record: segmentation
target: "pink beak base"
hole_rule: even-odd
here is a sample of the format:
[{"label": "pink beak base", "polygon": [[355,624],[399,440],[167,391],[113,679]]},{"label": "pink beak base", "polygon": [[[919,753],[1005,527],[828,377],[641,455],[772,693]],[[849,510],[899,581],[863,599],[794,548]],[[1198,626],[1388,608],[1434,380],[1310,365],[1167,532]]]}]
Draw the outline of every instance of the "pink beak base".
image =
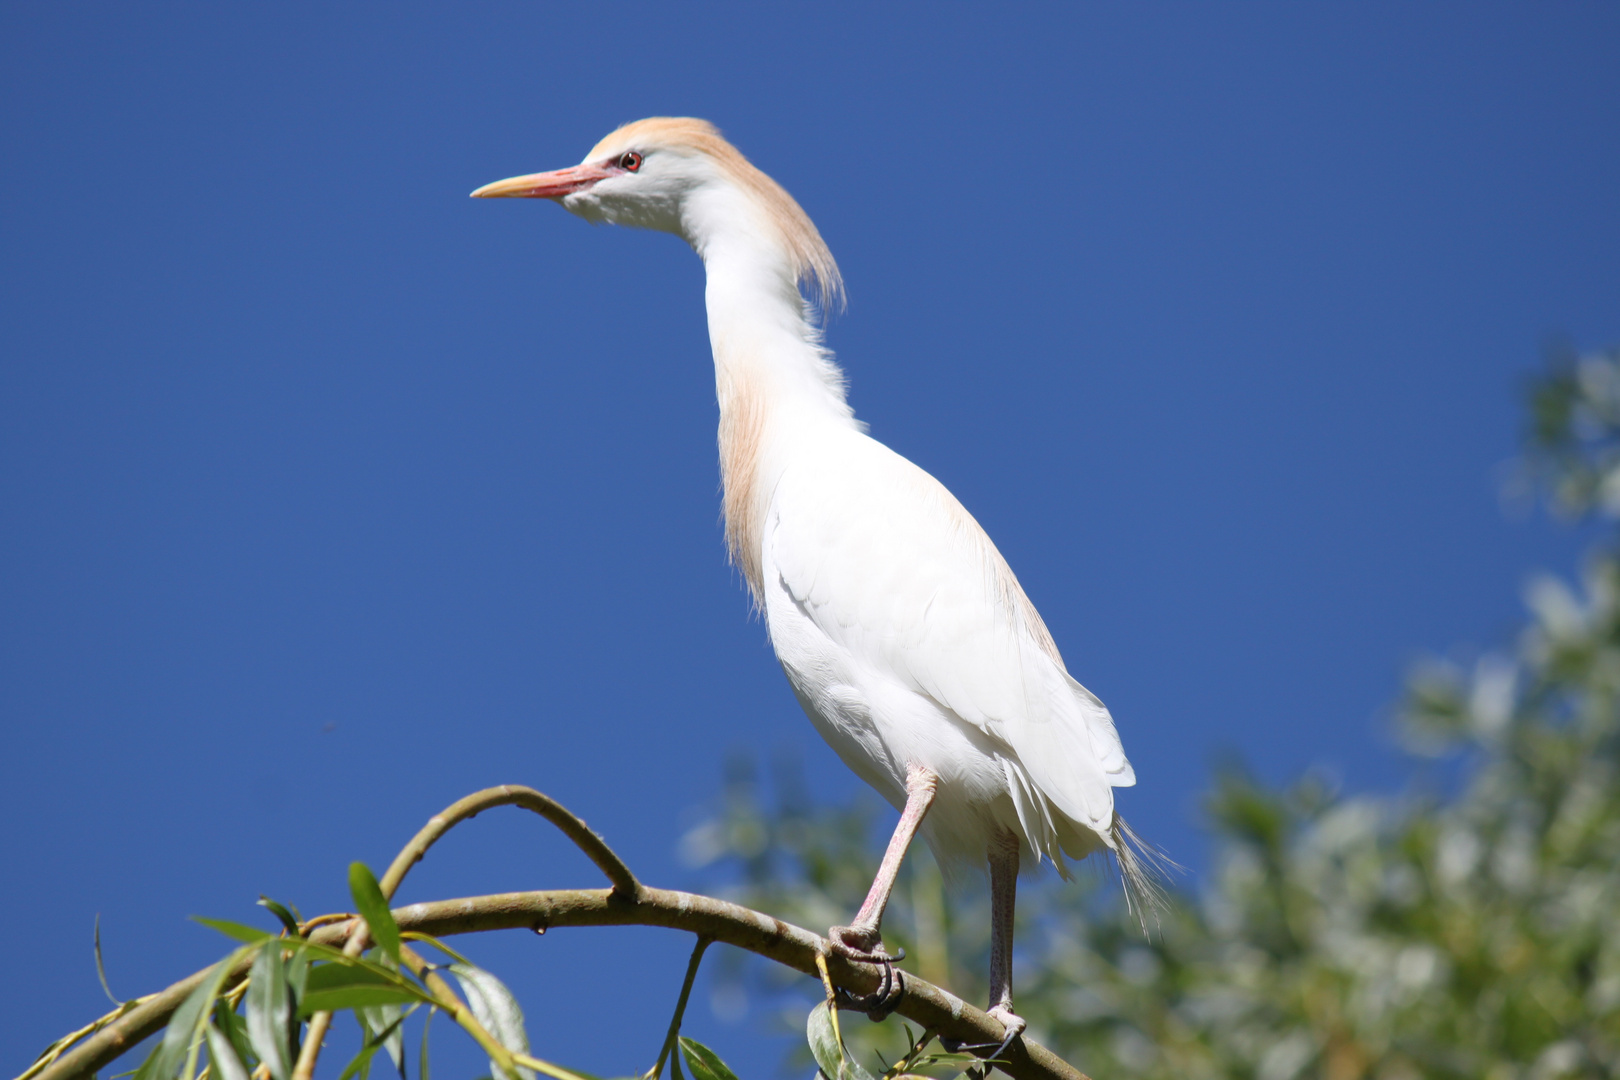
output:
[{"label": "pink beak base", "polygon": [[592,162],[563,169],[509,178],[485,185],[471,193],[472,198],[559,198],[585,189],[614,174],[609,168]]}]

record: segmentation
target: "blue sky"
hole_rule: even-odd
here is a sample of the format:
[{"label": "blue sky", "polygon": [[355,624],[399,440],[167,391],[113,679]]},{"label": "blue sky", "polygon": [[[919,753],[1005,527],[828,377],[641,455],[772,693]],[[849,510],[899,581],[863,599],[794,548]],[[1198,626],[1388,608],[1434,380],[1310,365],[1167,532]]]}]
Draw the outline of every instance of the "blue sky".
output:
[{"label": "blue sky", "polygon": [[[551,205],[467,200],[487,180],[571,163],[617,123],[654,113],[707,116],[801,200],[840,259],[852,300],[829,334],[873,433],[945,481],[991,532],[1045,615],[1077,676],[1110,703],[1142,783],[1120,799],[1134,825],[1196,868],[1203,857],[1196,806],[1213,759],[1235,751],[1274,781],[1321,764],[1354,789],[1395,789],[1409,773],[1388,735],[1387,710],[1415,656],[1507,639],[1533,567],[1572,568],[1579,538],[1502,511],[1497,478],[1518,444],[1523,383],[1557,335],[1591,348],[1620,341],[1620,14],[1611,4],[1055,5],[996,10],[926,5],[9,5],[0,11],[0,728],[4,733],[0,895],[15,958],[0,1053],[10,1069],[103,1007],[88,944],[99,911],[114,990],[132,996],[202,966],[222,948],[188,913],[250,919],[260,890],[318,911],[346,906],[343,867],[355,857],[381,866],[430,813],[467,791],[503,781],[539,786],[583,814],[654,884],[697,885],[674,855],[679,835],[720,786],[726,752],[797,752],[829,801],[860,791],[799,713],[724,554],[718,520],[713,393],[698,260],[673,237],[589,228]],[[580,931],[473,944],[528,1002],[538,1048],[606,1076],[647,1067],[676,987],[688,942],[653,931]],[[534,822],[488,815],[454,837],[408,882],[403,898],[592,883],[591,867]],[[693,1029],[753,1075],[774,1072],[780,1044],[698,1010]],[[480,1067],[445,1034],[452,1073]]]}]

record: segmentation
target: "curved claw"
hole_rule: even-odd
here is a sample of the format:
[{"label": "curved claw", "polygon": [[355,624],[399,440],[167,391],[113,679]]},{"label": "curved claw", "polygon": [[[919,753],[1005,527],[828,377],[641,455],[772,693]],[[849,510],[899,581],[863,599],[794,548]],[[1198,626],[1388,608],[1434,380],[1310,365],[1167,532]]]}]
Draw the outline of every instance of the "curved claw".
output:
[{"label": "curved claw", "polygon": [[1004,1053],[1011,1043],[1021,1035],[1027,1026],[1027,1021],[1013,1012],[1009,1006],[999,1005],[989,1009],[988,1014],[1004,1024],[1004,1036],[1001,1042],[989,1056],[985,1060],[1001,1060]]},{"label": "curved claw", "polygon": [[877,990],[868,995],[856,996],[843,989],[839,989],[839,1004],[852,1010],[865,1013],[872,1022],[881,1022],[896,1010],[904,997],[905,987],[903,973],[886,960],[882,962],[882,980]]},{"label": "curved claw", "polygon": [[875,993],[859,996],[839,989],[839,1004],[843,1007],[862,1012],[875,1022],[884,1019],[897,1008],[904,994],[904,978],[893,965],[906,956],[902,948],[892,955],[884,949],[880,938],[874,933],[861,931],[853,927],[838,926],[828,930],[827,939],[830,951],[849,961],[875,964],[882,968],[882,980]]},{"label": "curved claw", "polygon": [[1016,1014],[1007,1006],[997,1006],[988,1010],[988,1014],[1002,1023],[1004,1027],[1004,1037],[999,1044],[971,1044],[945,1038],[939,1040],[942,1047],[950,1053],[967,1052],[980,1056],[986,1061],[1000,1061],[1007,1048],[1027,1029],[1027,1021]]},{"label": "curved claw", "polygon": [[843,958],[851,961],[877,964],[895,963],[905,959],[906,955],[904,948],[898,949],[896,954],[891,955],[884,948],[880,938],[873,934],[864,934],[852,927],[836,926],[828,930],[827,938],[831,951]]}]

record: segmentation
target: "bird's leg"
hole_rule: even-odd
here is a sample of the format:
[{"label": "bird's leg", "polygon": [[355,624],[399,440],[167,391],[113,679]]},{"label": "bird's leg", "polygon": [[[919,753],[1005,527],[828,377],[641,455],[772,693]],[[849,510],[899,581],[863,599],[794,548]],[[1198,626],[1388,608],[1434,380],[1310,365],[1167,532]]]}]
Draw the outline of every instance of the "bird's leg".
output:
[{"label": "bird's leg", "polygon": [[831,950],[850,960],[882,964],[883,979],[876,993],[848,1002],[875,1020],[883,1019],[898,1005],[904,990],[903,977],[892,965],[903,956],[892,956],[883,949],[881,939],[881,921],[894,887],[903,858],[934,797],[939,779],[937,774],[921,766],[908,767],[906,786],[907,802],[865,901],[851,926],[833,926],[827,934]]},{"label": "bird's leg", "polygon": [[903,858],[934,798],[939,778],[937,774],[923,767],[914,765],[908,769],[906,785],[907,802],[867,896],[852,925],[832,927],[828,936],[834,950],[849,959],[868,962],[878,962],[895,959],[883,951],[880,930],[882,918],[896,882]]},{"label": "bird's leg", "polygon": [[1026,1021],[1013,1012],[1011,984],[1015,902],[1019,859],[1019,840],[1011,832],[1003,832],[993,838],[988,855],[992,906],[992,935],[990,969],[989,1014],[1004,1023],[1004,1039],[990,1058],[997,1059],[1026,1026]]}]

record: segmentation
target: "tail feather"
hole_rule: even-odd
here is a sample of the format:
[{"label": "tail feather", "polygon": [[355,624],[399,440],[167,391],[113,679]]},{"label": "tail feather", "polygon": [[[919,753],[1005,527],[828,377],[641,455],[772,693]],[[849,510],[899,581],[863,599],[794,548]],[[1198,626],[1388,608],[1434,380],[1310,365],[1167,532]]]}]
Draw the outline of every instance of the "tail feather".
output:
[{"label": "tail feather", "polygon": [[1145,935],[1151,935],[1150,918],[1154,927],[1159,925],[1159,915],[1169,905],[1166,889],[1169,871],[1184,869],[1161,850],[1143,839],[1116,812],[1110,832],[1110,846],[1114,852],[1124,888],[1128,908],[1136,917]]}]

